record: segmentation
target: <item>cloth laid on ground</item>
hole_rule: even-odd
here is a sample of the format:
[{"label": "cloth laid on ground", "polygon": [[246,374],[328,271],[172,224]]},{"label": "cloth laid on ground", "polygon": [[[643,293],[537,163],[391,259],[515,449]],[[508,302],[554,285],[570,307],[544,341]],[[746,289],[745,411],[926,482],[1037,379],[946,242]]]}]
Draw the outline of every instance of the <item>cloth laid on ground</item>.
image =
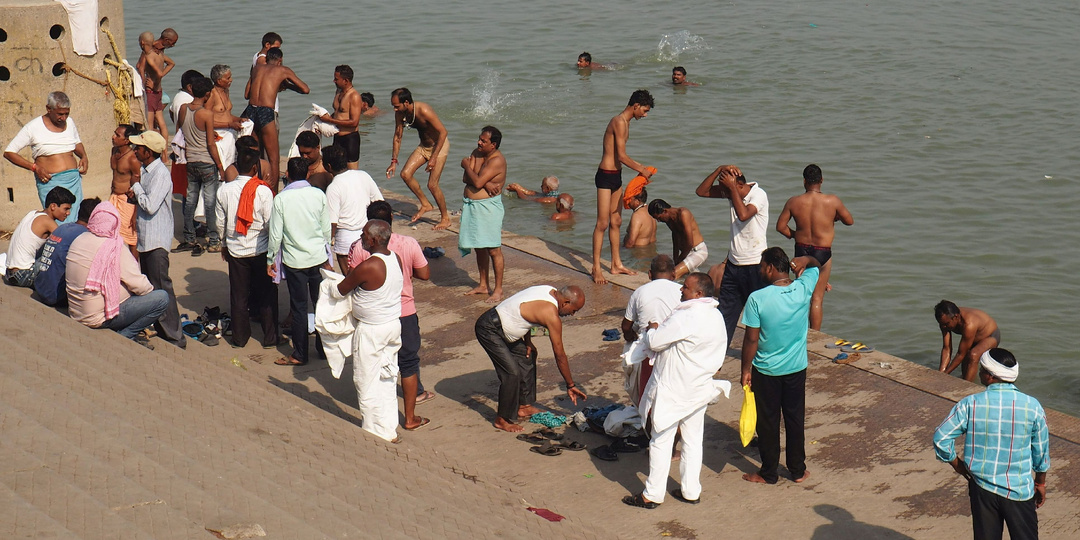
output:
[{"label": "cloth laid on ground", "polygon": [[72,47],[75,53],[82,56],[94,56],[98,50],[99,19],[98,0],[55,0],[60,3],[67,13],[71,34]]},{"label": "cloth laid on ground", "polygon": [[300,157],[299,151],[295,141],[297,136],[304,131],[312,131],[321,137],[331,137],[339,132],[339,128],[320,119],[322,115],[329,114],[328,110],[318,105],[313,103],[308,118],[301,123],[292,139],[293,141],[290,147],[288,155],[289,158]]},{"label": "cloth laid on ground", "polygon": [[627,407],[612,411],[608,414],[604,421],[604,429],[607,434],[617,438],[622,438],[638,434],[641,430],[643,425],[642,419],[636,407],[632,406],[625,406]]},{"label": "cloth laid on ground", "polygon": [[492,248],[501,246],[501,236],[504,211],[502,197],[491,197],[486,199],[463,199],[463,206],[459,229],[458,246],[462,257],[467,256],[474,248]]},{"label": "cloth laid on ground", "polygon": [[357,322],[352,313],[352,302],[348,295],[342,296],[336,287],[345,277],[338,273],[324,268],[319,270],[323,279],[320,285],[319,299],[315,309],[315,328],[322,340],[325,354],[334,379],[339,379],[347,357],[353,356],[353,340]]},{"label": "cloth laid on ground", "polygon": [[529,419],[529,422],[538,424],[553,428],[561,426],[565,424],[567,420],[567,416],[560,416],[550,412],[551,411],[543,411],[543,412],[532,414]]},{"label": "cloth laid on ground", "polygon": [[[630,207],[630,201],[636,196],[641,193],[645,186],[649,184],[652,181],[641,175],[637,175],[627,186],[623,195],[623,207],[629,209]],[[645,168],[651,175],[655,175],[658,172],[656,168],[650,166]]]},{"label": "cloth laid on ground", "polygon": [[105,305],[105,316],[107,320],[116,317],[119,313],[120,298],[123,294],[122,290],[120,260],[121,253],[125,248],[119,233],[120,213],[110,202],[106,201],[97,205],[90,218],[87,226],[90,233],[107,240],[99,247],[89,268],[84,289],[88,291],[102,293]]}]

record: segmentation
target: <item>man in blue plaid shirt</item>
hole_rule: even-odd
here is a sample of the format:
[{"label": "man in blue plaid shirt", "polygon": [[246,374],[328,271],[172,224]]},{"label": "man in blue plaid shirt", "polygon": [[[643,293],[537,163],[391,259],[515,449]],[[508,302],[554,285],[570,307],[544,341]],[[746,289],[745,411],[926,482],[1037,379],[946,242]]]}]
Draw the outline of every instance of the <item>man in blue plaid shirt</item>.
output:
[{"label": "man in blue plaid shirt", "polygon": [[[952,465],[955,471],[969,480],[969,493],[975,539],[1001,539],[1006,524],[1013,540],[1038,539],[1038,521],[1036,509],[1042,506],[1046,498],[1046,474],[1050,466],[1048,439],[1049,435],[1044,410],[1036,399],[1020,392],[1014,384],[1018,374],[1018,365],[1013,354],[1003,348],[993,348],[984,353],[980,359],[979,380],[988,387],[984,392],[966,397],[958,402],[933,436],[937,458]],[[965,438],[963,460],[956,455],[954,439],[963,434]]]}]

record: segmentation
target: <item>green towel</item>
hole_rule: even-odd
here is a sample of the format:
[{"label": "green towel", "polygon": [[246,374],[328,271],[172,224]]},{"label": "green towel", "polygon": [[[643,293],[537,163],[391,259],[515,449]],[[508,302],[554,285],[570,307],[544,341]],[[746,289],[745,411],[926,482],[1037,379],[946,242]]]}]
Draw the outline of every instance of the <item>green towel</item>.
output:
[{"label": "green towel", "polygon": [[532,414],[529,420],[532,423],[540,424],[550,428],[560,427],[566,423],[567,417],[556,415],[548,411]]},{"label": "green towel", "polygon": [[462,257],[466,256],[475,248],[492,248],[501,246],[501,237],[504,209],[502,199],[499,195],[485,199],[463,199],[463,208],[460,222],[459,237],[459,247]]}]

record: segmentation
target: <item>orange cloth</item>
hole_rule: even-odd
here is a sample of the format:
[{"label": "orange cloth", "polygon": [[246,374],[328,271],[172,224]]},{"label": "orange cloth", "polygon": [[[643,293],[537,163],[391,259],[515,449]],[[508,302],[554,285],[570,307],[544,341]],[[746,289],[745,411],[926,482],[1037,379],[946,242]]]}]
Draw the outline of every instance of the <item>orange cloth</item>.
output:
[{"label": "orange cloth", "polygon": [[246,235],[249,227],[253,222],[254,204],[257,188],[262,185],[270,189],[269,185],[258,177],[254,175],[245,185],[240,197],[237,209],[237,218],[235,230],[238,235]]},{"label": "orange cloth", "polygon": [[[623,199],[624,208],[629,208],[631,199],[640,194],[646,185],[650,183],[650,180],[641,175],[638,175],[628,184],[624,192]],[[646,167],[646,171],[650,173],[650,177],[657,173],[657,168],[651,167]]]},{"label": "orange cloth", "polygon": [[128,202],[128,195],[119,195],[114,193],[110,195],[109,201],[116,207],[120,215],[119,232],[120,235],[126,245],[133,246],[137,244],[136,221],[136,208],[134,204]]}]

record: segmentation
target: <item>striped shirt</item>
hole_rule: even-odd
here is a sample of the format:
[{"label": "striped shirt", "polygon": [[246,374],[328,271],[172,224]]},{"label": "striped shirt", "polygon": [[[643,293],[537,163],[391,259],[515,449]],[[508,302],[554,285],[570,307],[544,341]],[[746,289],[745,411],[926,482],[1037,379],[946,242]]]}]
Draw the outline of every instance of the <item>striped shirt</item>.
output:
[{"label": "striped shirt", "polygon": [[170,172],[160,159],[155,159],[147,166],[141,167],[141,181],[133,184],[132,189],[137,199],[137,212],[136,227],[138,239],[136,247],[138,252],[148,252],[157,249],[171,250],[174,233],[174,226],[172,204],[172,194],[173,186]]},{"label": "striped shirt", "polygon": [[1050,468],[1048,428],[1044,410],[1036,399],[1018,391],[1013,383],[993,383],[983,392],[965,397],[955,405],[949,415],[935,431],[934,442],[937,459],[948,463],[956,458],[954,439],[962,434],[966,435],[964,446],[964,459],[978,486],[990,492],[1014,501],[1025,501],[1034,497],[1034,482],[1032,472],[1046,472]]}]

